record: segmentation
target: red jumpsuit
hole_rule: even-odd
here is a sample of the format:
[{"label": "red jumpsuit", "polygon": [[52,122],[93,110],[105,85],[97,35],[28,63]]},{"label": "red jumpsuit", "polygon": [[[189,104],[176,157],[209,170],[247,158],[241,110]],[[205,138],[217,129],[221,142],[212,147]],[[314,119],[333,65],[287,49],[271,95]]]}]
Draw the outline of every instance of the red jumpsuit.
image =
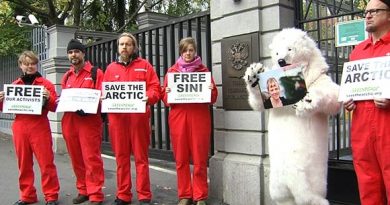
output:
[{"label": "red jumpsuit", "polygon": [[[218,93],[213,80],[212,79],[213,86],[210,103],[199,103],[177,104],[168,104],[167,99],[167,93],[164,91],[167,86],[167,76],[166,74],[162,94],[162,99],[166,106],[170,106],[169,119],[170,134],[176,163],[178,191],[178,195],[179,199],[187,198],[191,198],[196,201],[203,200],[208,198],[207,167],[208,156],[210,145],[211,124],[210,105],[215,103],[217,98]],[[177,63],[168,70],[168,73],[179,72]],[[208,68],[203,65],[195,72],[209,72]],[[192,156],[193,168],[192,183],[191,183],[190,160]]]},{"label": "red jumpsuit", "polygon": [[[85,116],[81,116],[74,112],[65,112],[62,121],[62,131],[70,157],[76,178],[76,184],[79,194],[89,196],[89,201],[103,201],[104,197],[102,190],[104,183],[104,175],[103,164],[101,156],[102,126],[102,121],[100,113],[100,109],[98,109],[98,114],[88,114]],[[101,89],[101,83],[103,79],[103,72],[99,69],[97,69],[96,81],[95,84],[91,76],[92,65],[87,61],[82,69],[79,70],[78,74],[75,74],[73,65],[64,75],[61,83],[62,89],[73,88],[82,88]]]},{"label": "red jumpsuit", "polygon": [[[132,198],[131,188],[132,188],[130,169],[130,155],[134,154],[136,170],[136,188],[138,196],[138,200],[150,200],[152,196],[150,188],[148,153],[148,149],[150,142],[150,111],[149,106],[146,106],[146,113],[108,113],[109,127],[109,133],[112,147],[116,158],[117,168],[117,198],[129,202]],[[118,62],[111,63],[107,68],[104,75],[104,82],[131,82],[135,81],[142,82],[146,82],[146,94],[148,98],[147,105],[153,105],[160,99],[160,85],[159,80],[151,64],[142,58],[137,58],[126,66]]]},{"label": "red jumpsuit", "polygon": [[[54,163],[54,156],[52,148],[52,136],[49,121],[47,115],[49,110],[50,111],[54,112],[56,108],[56,99],[57,97],[54,86],[51,82],[42,77],[36,77],[32,85],[43,85],[50,93],[50,98],[42,109],[42,115],[16,114],[14,122],[12,126],[14,146],[18,162],[19,176],[20,200],[31,203],[37,202],[38,199],[34,185],[33,154],[34,154],[40,168],[41,174],[41,180],[42,190],[46,201],[54,201],[58,200],[58,193],[60,188],[55,164]],[[25,84],[20,78],[13,82],[13,84]],[[1,101],[0,108],[4,107]]]},{"label": "red jumpsuit", "polygon": [[[387,124],[390,120],[390,108],[382,109],[375,107],[373,100],[368,100],[364,101],[356,101],[356,108],[353,112],[351,138],[353,161],[358,180],[361,205],[377,205],[386,204],[387,197],[387,205],[390,205],[390,126]],[[350,57],[350,61],[385,56],[390,56],[390,31],[373,45],[371,37],[357,46],[352,52]]]}]

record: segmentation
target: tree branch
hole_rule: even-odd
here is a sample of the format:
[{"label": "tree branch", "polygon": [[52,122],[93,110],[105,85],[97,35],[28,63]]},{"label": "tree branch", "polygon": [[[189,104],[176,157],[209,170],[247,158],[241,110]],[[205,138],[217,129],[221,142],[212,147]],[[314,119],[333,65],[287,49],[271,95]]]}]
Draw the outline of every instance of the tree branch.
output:
[{"label": "tree branch", "polygon": [[139,11],[145,4],[148,0],[144,0],[135,12],[130,16],[125,24],[115,32],[119,32],[117,33],[122,32],[131,21],[138,13]]},{"label": "tree branch", "polygon": [[48,17],[49,17],[49,14],[43,10],[37,8],[32,6],[23,0],[4,0],[4,1],[13,3],[24,7],[28,10],[30,10],[30,11],[35,13],[41,16]]},{"label": "tree branch", "polygon": [[74,0],[70,0],[72,1],[68,2],[63,12],[60,17],[59,16],[60,21],[64,21],[69,15],[69,11],[71,11],[73,7],[74,3]]}]

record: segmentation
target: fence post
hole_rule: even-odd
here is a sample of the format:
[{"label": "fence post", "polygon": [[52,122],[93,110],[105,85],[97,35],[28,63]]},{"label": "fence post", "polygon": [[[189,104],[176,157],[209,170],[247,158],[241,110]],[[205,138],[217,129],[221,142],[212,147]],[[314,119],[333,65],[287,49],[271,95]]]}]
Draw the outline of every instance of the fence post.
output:
[{"label": "fence post", "polygon": [[[62,76],[69,68],[70,64],[67,58],[67,54],[66,49],[68,43],[73,37],[74,39],[77,28],[73,27],[69,27],[57,25],[52,26],[47,29],[48,35],[48,58],[42,61],[42,69],[44,69],[46,74],[46,78],[54,84],[56,88],[57,95],[61,94],[61,87],[60,85]],[[53,140],[53,148],[56,153],[66,153],[67,151],[64,139],[63,140],[61,125],[61,121],[63,113],[55,113],[49,112],[48,118],[49,117]]]}]

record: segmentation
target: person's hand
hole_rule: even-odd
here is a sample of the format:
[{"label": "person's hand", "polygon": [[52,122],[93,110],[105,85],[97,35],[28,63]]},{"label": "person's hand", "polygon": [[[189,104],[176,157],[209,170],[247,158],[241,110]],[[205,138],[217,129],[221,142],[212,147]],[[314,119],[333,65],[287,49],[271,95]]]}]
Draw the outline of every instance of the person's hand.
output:
[{"label": "person's hand", "polygon": [[0,102],[2,102],[4,98],[4,91],[0,91]]},{"label": "person's hand", "polygon": [[172,90],[168,87],[166,87],[165,90],[166,93],[170,93],[171,91]]},{"label": "person's hand", "polygon": [[383,109],[388,107],[389,105],[389,99],[381,98],[374,98],[374,102],[376,107],[379,108]]},{"label": "person's hand", "polygon": [[143,102],[147,102],[148,100],[148,96],[145,96],[142,100]]},{"label": "person's hand", "polygon": [[85,116],[89,115],[86,113],[81,109],[77,110],[76,109],[76,114],[78,114],[80,116]]},{"label": "person's hand", "polygon": [[343,102],[344,106],[344,107],[346,110],[351,111],[355,109],[356,108],[356,104],[354,103],[353,99],[349,99],[349,100]]},{"label": "person's hand", "polygon": [[211,91],[212,90],[214,86],[213,86],[212,82],[208,87]]},{"label": "person's hand", "polygon": [[47,99],[45,100],[49,100],[50,98],[50,92],[45,88],[44,87],[43,93],[43,97]]}]

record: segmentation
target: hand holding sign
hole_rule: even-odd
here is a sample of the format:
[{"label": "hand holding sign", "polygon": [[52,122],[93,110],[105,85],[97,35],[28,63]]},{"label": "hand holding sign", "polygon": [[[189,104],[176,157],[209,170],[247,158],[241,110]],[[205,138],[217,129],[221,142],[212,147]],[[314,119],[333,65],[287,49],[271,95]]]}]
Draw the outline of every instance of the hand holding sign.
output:
[{"label": "hand holding sign", "polygon": [[2,102],[4,98],[4,91],[1,91],[0,94],[0,102]]},{"label": "hand holding sign", "polygon": [[374,102],[376,106],[376,107],[381,108],[383,109],[388,107],[389,105],[389,100],[384,98],[374,98]]},{"label": "hand holding sign", "polygon": [[356,104],[354,103],[353,99],[348,99],[350,100],[344,101],[343,105],[344,103],[344,108],[349,111],[351,111],[355,109],[356,108]]},{"label": "hand holding sign", "polygon": [[[168,103],[209,103],[211,100],[211,90],[213,86],[211,82],[211,72],[192,72],[190,73],[168,73],[168,83],[169,89],[167,86],[166,91],[168,93]],[[211,84],[211,89],[206,89],[210,87]]]},{"label": "hand holding sign", "polygon": [[390,81],[390,56],[381,57],[352,61],[344,63],[339,97],[339,101],[345,101],[352,98],[354,101],[361,100],[371,100],[375,98],[390,98],[390,90],[388,89]]},{"label": "hand holding sign", "polygon": [[45,100],[49,100],[50,98],[50,92],[45,88],[44,87],[43,93],[43,97],[47,99]]},{"label": "hand holding sign", "polygon": [[102,113],[145,113],[146,109],[146,103],[148,99],[146,95],[146,86],[145,82],[103,82],[103,87],[102,85],[104,99],[102,101]]},{"label": "hand holding sign", "polygon": [[28,85],[24,85],[4,84],[3,101],[4,99],[3,111],[4,113],[27,114],[34,114],[38,115],[42,113],[43,93],[44,86]]}]

